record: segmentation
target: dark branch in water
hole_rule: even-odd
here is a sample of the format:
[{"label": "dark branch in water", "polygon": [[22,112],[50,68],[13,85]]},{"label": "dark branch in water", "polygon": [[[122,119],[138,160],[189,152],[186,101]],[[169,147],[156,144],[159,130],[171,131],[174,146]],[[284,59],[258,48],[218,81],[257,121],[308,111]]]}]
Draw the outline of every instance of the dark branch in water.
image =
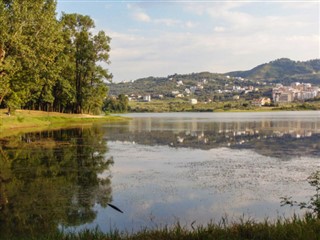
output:
[{"label": "dark branch in water", "polygon": [[117,207],[109,203],[108,204],[109,206],[118,211],[122,213],[124,212]]}]

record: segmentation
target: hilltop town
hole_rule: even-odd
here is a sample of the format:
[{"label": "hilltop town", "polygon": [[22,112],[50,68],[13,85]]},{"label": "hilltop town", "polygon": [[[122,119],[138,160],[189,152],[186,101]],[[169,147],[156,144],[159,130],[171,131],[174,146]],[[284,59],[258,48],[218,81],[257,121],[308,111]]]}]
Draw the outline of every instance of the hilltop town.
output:
[{"label": "hilltop town", "polygon": [[206,72],[186,74],[175,74],[164,77],[150,77],[136,80],[124,81],[120,83],[114,83],[110,84],[110,95],[117,96],[124,93],[130,101],[137,102],[150,102],[154,100],[181,101],[188,102],[192,104],[218,102],[244,102],[245,105],[258,106],[265,106],[276,105],[294,102],[302,102],[320,97],[319,93],[320,79],[320,60],[312,60],[305,62],[297,62],[287,59],[281,59],[265,64],[260,65],[248,71],[239,72],[231,72],[223,74]]}]

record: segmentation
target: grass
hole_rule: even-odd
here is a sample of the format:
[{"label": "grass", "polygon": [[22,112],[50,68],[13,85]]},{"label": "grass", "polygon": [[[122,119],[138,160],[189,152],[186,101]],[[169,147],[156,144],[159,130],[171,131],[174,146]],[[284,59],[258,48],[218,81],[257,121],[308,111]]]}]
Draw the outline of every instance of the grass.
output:
[{"label": "grass", "polygon": [[297,102],[285,104],[278,106],[266,106],[260,107],[252,106],[249,101],[242,100],[236,101],[216,102],[212,102],[208,103],[200,102],[197,104],[193,105],[187,101],[182,99],[175,99],[173,100],[154,100],[150,102],[130,102],[129,104],[131,112],[231,112],[252,112],[275,111],[279,110],[284,111],[290,111],[313,110],[320,110],[320,101],[301,103]]},{"label": "grass", "polygon": [[244,110],[250,110],[250,108],[243,107],[240,102],[236,104],[229,102],[214,102],[208,103],[200,102],[197,104],[193,105],[187,101],[180,99],[174,99],[173,101],[165,100],[154,100],[150,102],[130,102],[130,108],[132,112],[205,112],[222,111],[226,111],[231,109]]},{"label": "grass", "polygon": [[197,104],[193,105],[189,102],[180,100],[180,101],[155,100],[150,102],[130,102],[130,111],[133,112],[257,112],[274,111],[278,110],[283,111],[290,111],[313,110],[320,110],[320,103],[316,102],[312,103],[294,103],[286,104],[274,107],[270,106],[257,107],[249,104],[245,101],[214,102],[208,103],[201,102]]},{"label": "grass", "polygon": [[19,132],[23,132],[47,129],[50,128],[57,128],[74,126],[78,126],[86,124],[90,124],[98,122],[107,122],[122,121],[126,119],[122,117],[112,116],[98,116],[83,114],[67,114],[52,112],[35,111],[27,110],[17,110],[10,116],[7,115],[5,109],[0,109],[0,137],[2,137],[18,133]]},{"label": "grass", "polygon": [[295,216],[291,219],[279,219],[274,222],[266,220],[262,222],[256,222],[250,219],[246,220],[242,219],[237,223],[231,223],[230,225],[226,219],[222,219],[219,224],[210,223],[205,226],[192,227],[182,226],[178,223],[172,227],[166,227],[154,229],[144,229],[135,233],[121,232],[117,230],[114,230],[108,233],[102,233],[99,229],[89,230],[84,230],[78,233],[66,233],[58,232],[54,234],[46,236],[31,238],[27,239],[42,239],[83,240],[97,239],[98,240],[107,240],[111,239],[118,240],[122,239],[127,240],[181,240],[208,239],[248,240],[246,239],[265,240],[294,240],[315,240],[320,239],[320,219],[308,214],[301,218]]}]

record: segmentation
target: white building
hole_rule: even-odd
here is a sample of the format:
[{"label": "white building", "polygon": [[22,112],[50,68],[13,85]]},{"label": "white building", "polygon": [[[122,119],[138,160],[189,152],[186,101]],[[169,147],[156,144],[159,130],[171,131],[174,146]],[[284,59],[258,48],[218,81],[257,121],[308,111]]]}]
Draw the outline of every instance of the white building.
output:
[{"label": "white building", "polygon": [[184,96],[184,94],[179,94],[175,95],[175,98],[183,98]]},{"label": "white building", "polygon": [[197,99],[190,99],[190,103],[193,105],[198,103]]},{"label": "white building", "polygon": [[180,80],[177,82],[177,86],[180,86],[184,85],[182,80]]},{"label": "white building", "polygon": [[151,100],[151,96],[149,95],[145,95],[147,96],[143,96],[143,101],[148,102],[152,101]]},{"label": "white building", "polygon": [[272,92],[274,102],[279,103],[291,102],[295,100],[299,100],[303,101],[309,99],[316,98],[319,93],[319,89],[318,87],[314,87],[309,83],[302,83],[294,82],[296,83],[292,83],[290,87],[286,86],[282,86],[281,84],[277,84],[275,89],[274,87],[273,90],[273,94]]},{"label": "white building", "polygon": [[196,86],[192,86],[191,88],[190,86],[190,90],[193,94],[196,90],[198,88]]}]

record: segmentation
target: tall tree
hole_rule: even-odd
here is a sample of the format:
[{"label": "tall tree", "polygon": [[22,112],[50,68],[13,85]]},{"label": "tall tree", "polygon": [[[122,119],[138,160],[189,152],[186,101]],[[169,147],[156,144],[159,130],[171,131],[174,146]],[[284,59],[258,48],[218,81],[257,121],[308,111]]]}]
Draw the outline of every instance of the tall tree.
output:
[{"label": "tall tree", "polygon": [[7,93],[5,100],[7,105],[15,103],[22,107],[43,108],[47,108],[47,104],[52,104],[53,98],[51,89],[59,74],[58,66],[55,62],[62,49],[62,43],[59,28],[59,23],[56,18],[56,0],[35,0],[31,1],[19,0],[3,0],[0,5],[4,18],[0,20],[6,25],[1,24],[1,28],[4,27],[0,33],[1,35],[3,49],[6,53],[5,63],[10,63],[11,68],[2,70],[8,74],[8,82]]},{"label": "tall tree", "polygon": [[6,68],[4,65],[3,61],[5,56],[5,52],[3,48],[0,45],[0,106],[1,104],[3,99],[9,92],[9,80],[6,72]]},{"label": "tall tree", "polygon": [[4,44],[8,38],[8,33],[7,35],[8,29],[8,25],[6,7],[4,1],[0,1],[0,53],[0,105],[1,105],[4,98],[10,91],[9,84],[9,78],[8,76],[10,64],[8,64],[8,61],[4,61],[6,56],[6,52],[4,46]]},{"label": "tall tree", "polygon": [[73,111],[77,113],[87,112],[90,113],[95,112],[102,107],[104,99],[107,95],[107,87],[104,81],[111,79],[111,76],[106,69],[103,69],[99,64],[104,63],[109,63],[110,39],[102,30],[96,35],[92,35],[92,30],[95,26],[93,20],[88,16],[76,14],[63,14],[61,21],[63,25],[63,30],[65,42],[65,48],[64,52],[67,56],[65,57],[69,63],[67,67],[69,73],[71,72],[74,74],[68,76],[75,90],[75,102]]},{"label": "tall tree", "polygon": [[105,81],[112,77],[107,70],[101,67],[101,63],[109,63],[110,39],[102,30],[95,36],[92,32],[95,24],[90,17],[77,14],[63,14],[60,22],[56,18],[56,0],[0,0],[0,105],[10,108],[23,108],[39,110],[82,113],[83,112],[96,113],[100,112],[108,90]]}]

